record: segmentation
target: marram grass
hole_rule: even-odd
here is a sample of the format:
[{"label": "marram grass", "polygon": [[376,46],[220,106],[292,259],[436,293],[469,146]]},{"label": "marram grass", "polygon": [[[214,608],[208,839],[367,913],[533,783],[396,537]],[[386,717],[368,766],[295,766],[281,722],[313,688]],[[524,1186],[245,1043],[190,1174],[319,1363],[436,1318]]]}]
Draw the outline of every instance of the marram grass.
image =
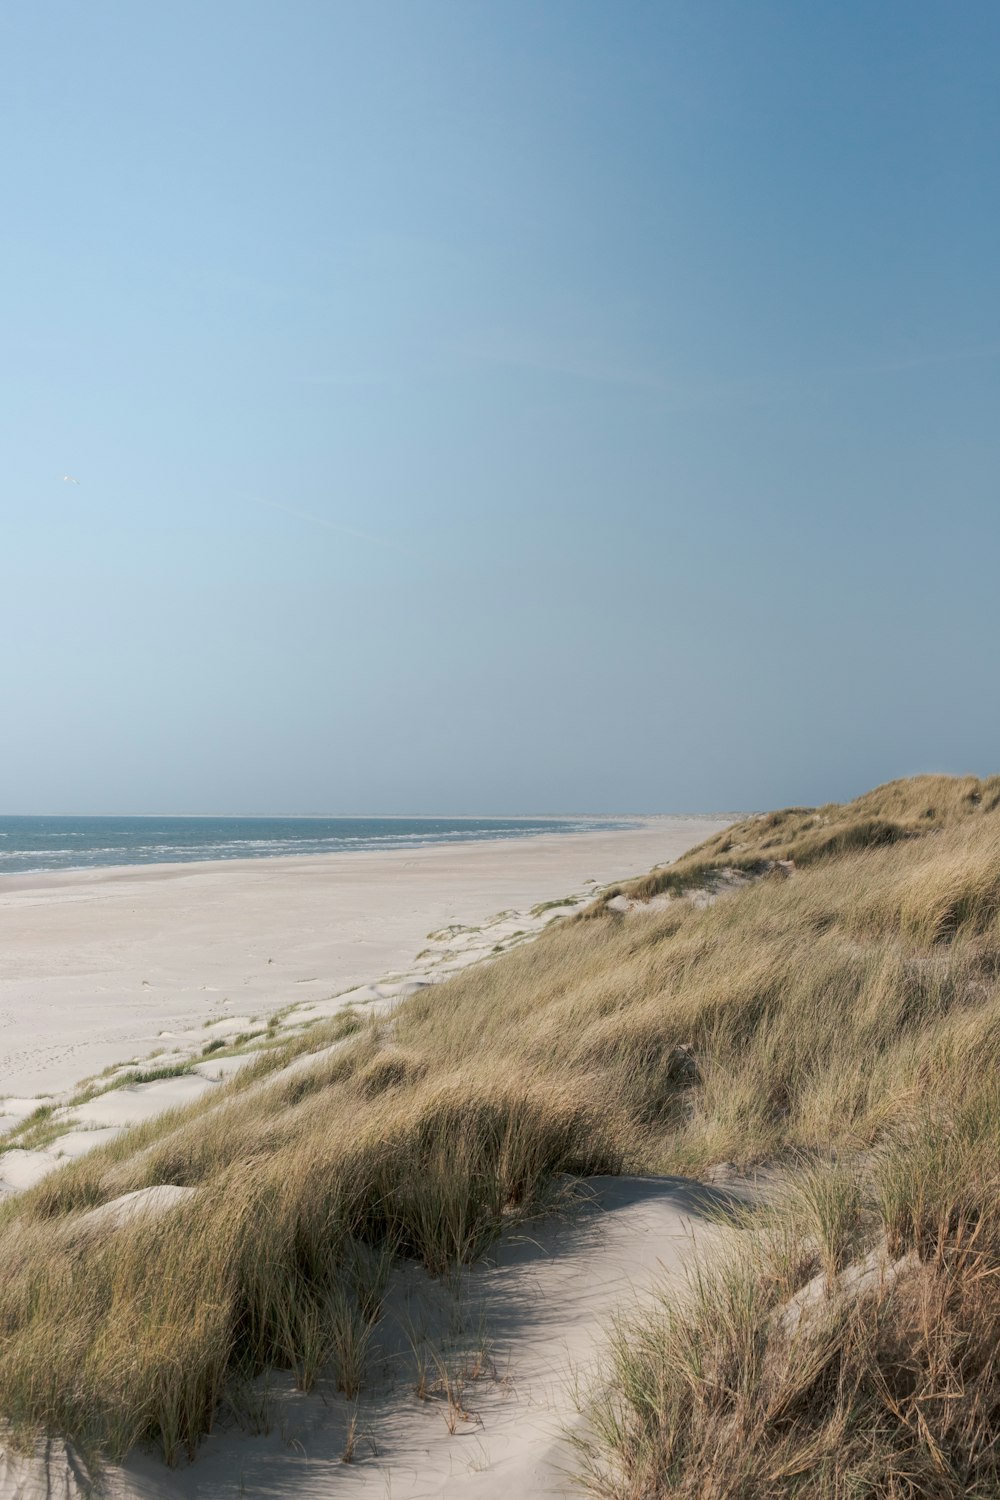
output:
[{"label": "marram grass", "polygon": [[[270,1049],[214,1098],[135,1130],[51,1176],[0,1214],[0,1416],[28,1444],[42,1430],[113,1458],[152,1440],[170,1461],[194,1450],[222,1404],[265,1367],[288,1367],[304,1387],[324,1368],[350,1394],[364,1381],[364,1353],[390,1259],[412,1256],[437,1274],[481,1254],[512,1219],[536,1211],[556,1174],[656,1170],[700,1172],[717,1162],[780,1164],[795,1187],[739,1261],[713,1272],[701,1296],[634,1326],[622,1340],[590,1467],[593,1486],[614,1497],[975,1496],[999,1493],[1000,1383],[992,1350],[1000,1343],[1000,1100],[1000,780],[922,778],[881,788],[852,805],[748,818],[674,865],[619,889],[651,906],[621,915],[601,901],[522,948],[412,997],[386,1022],[346,1036],[330,1027]],[[76,1230],[82,1212],[131,1190],[169,1182],[196,1190],[170,1215],[97,1236]],[[808,1275],[826,1272],[831,1288],[829,1316],[791,1340],[774,1311]],[[910,1267],[883,1290],[837,1300],[838,1279],[874,1244]],[[310,1070],[281,1071],[294,1054],[327,1046]]]}]

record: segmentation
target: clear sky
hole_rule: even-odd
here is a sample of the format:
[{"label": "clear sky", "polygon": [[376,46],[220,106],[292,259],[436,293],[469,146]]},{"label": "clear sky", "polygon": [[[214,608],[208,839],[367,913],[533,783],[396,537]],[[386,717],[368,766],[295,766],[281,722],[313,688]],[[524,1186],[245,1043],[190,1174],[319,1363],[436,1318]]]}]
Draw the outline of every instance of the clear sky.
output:
[{"label": "clear sky", "polygon": [[502,0],[266,0],[41,0],[0,12],[2,367],[0,490],[0,811],[467,812],[710,810],[840,798],[915,770],[1000,770],[1000,6],[911,0]]}]

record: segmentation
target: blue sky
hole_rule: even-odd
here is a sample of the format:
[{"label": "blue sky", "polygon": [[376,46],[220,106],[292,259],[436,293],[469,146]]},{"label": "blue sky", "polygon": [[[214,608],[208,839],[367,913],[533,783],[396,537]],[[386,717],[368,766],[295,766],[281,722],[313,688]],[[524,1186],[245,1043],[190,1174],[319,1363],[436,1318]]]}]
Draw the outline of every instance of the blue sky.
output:
[{"label": "blue sky", "polygon": [[731,809],[842,798],[897,774],[1000,769],[997,675],[1000,433],[1000,10],[992,4],[558,0],[131,4],[54,0],[0,14],[0,127],[3,133],[0,465],[0,811],[495,812]]}]

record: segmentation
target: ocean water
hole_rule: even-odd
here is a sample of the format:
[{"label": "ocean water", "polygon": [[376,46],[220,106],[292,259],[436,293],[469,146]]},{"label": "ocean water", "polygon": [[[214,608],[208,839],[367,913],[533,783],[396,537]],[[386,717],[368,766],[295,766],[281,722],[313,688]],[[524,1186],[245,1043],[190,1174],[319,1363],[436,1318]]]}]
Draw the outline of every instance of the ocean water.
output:
[{"label": "ocean water", "polygon": [[77,817],[0,816],[0,875],[117,866],[305,855],[353,850],[390,849],[488,839],[517,839],[539,834],[557,834],[629,827],[629,820],[601,818],[555,819],[337,818]]}]

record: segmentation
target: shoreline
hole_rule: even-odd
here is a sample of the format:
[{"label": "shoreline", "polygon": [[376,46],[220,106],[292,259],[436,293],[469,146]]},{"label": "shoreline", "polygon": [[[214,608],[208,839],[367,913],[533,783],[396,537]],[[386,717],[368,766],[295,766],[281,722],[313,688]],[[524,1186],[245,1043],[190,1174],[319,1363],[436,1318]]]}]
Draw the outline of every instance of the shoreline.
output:
[{"label": "shoreline", "polygon": [[[469,850],[513,845],[521,847],[547,841],[560,844],[571,840],[627,837],[634,833],[687,823],[719,830],[742,815],[733,813],[711,814],[662,814],[630,817],[622,816],[617,826],[557,833],[547,830],[511,836],[486,835],[473,839],[443,839],[435,841],[389,844],[384,846],[222,858],[201,858],[44,868],[0,873],[0,906],[6,893],[76,884],[85,885],[131,878],[165,879],[195,872],[253,871],[267,865],[308,870],[328,861],[417,856],[428,851]],[[546,821],[579,822],[575,814]]]},{"label": "shoreline", "polygon": [[[726,813],[701,815],[643,814],[463,815],[443,817],[390,815],[370,817],[257,817],[181,815],[71,815],[48,818],[42,815],[0,815],[0,891],[8,881],[93,871],[156,868],[176,865],[249,862],[277,858],[314,858],[332,854],[364,852],[388,853],[438,845],[514,841],[571,834],[625,831],[667,817],[736,816]],[[85,845],[53,850],[53,854],[80,858],[79,864],[60,858],[50,862],[44,845],[20,844],[15,823],[35,825],[49,823],[64,825],[55,831],[70,841],[84,836],[76,825],[102,825],[100,832],[113,842],[88,850]],[[150,841],[118,841],[106,825],[122,825],[129,834],[142,824],[151,825]],[[215,836],[186,843],[178,825],[189,825]],[[303,838],[289,832],[295,824],[311,825],[312,836]],[[241,836],[232,841],[220,833],[220,825],[231,825]],[[170,849],[163,841],[174,837],[183,841]],[[384,824],[384,831],[374,832],[373,827]]]},{"label": "shoreline", "polygon": [[147,1055],[174,1036],[240,1017],[262,1020],[290,1006],[330,1001],[345,991],[411,969],[430,932],[451,927],[475,933],[499,913],[574,896],[672,860],[730,821],[681,815],[637,820],[630,828],[315,854],[97,867],[6,876],[0,882],[0,1099],[45,1097],[73,1087],[84,1077]]}]

